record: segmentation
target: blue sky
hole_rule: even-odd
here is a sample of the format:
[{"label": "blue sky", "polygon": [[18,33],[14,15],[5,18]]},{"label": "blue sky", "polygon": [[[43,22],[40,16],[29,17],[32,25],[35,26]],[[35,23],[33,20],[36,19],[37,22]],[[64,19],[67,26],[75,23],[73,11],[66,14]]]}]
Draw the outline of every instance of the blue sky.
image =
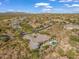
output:
[{"label": "blue sky", "polygon": [[45,13],[43,12],[48,13],[46,12],[51,13],[79,13],[79,0],[0,0],[0,12],[25,12],[38,13]]}]

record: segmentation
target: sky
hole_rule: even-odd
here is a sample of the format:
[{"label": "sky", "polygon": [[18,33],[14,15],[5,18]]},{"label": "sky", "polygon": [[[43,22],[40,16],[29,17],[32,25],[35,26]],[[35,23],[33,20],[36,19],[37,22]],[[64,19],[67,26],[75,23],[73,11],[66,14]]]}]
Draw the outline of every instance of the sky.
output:
[{"label": "sky", "polygon": [[22,12],[35,13],[79,13],[79,0],[0,0],[0,12]]}]

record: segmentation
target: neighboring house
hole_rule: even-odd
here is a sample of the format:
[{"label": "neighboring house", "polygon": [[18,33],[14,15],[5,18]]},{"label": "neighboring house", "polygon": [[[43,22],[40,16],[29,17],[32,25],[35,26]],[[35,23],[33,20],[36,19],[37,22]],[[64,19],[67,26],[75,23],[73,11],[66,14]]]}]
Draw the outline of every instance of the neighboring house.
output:
[{"label": "neighboring house", "polygon": [[21,28],[20,23],[19,21],[14,19],[14,20],[11,21],[11,27],[14,29]]},{"label": "neighboring house", "polygon": [[41,34],[37,34],[39,33],[35,34],[28,34],[23,37],[24,39],[28,39],[29,41],[29,46],[31,49],[35,49],[39,48],[40,43],[44,43],[43,42],[45,43],[41,46],[48,45],[52,45],[50,46],[55,47],[57,44],[58,43],[57,40],[53,39],[50,39],[51,37],[47,35]]},{"label": "neighboring house", "polygon": [[11,21],[11,24],[12,28],[17,29],[17,28],[21,28],[20,24],[24,19],[25,21],[26,17],[19,17],[19,19],[15,18],[14,17]]},{"label": "neighboring house", "polygon": [[64,25],[64,29],[72,30],[73,29],[79,29],[79,25],[73,24],[66,24],[68,25]]},{"label": "neighboring house", "polygon": [[27,39],[31,42],[29,42],[29,46],[31,49],[35,49],[39,47],[39,44],[46,41],[50,39],[50,37],[46,35],[40,34],[28,34],[30,35],[26,35],[22,38]]}]

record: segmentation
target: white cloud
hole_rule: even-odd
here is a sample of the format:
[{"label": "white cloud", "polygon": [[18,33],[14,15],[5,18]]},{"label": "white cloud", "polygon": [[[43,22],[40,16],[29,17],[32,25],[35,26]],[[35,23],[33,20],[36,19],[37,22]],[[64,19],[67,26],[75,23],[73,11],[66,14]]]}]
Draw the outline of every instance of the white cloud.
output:
[{"label": "white cloud", "polygon": [[79,12],[79,8],[76,8],[72,10],[75,12]]},{"label": "white cloud", "polygon": [[8,11],[12,12],[16,10],[12,9],[8,9],[7,11]]},{"label": "white cloud", "polygon": [[75,7],[79,7],[79,4],[73,4],[70,6]]},{"label": "white cloud", "polygon": [[75,4],[69,5],[70,4],[65,4],[65,6],[70,7],[79,7],[79,4]]},{"label": "white cloud", "polygon": [[41,8],[42,12],[49,12],[54,8],[49,4],[51,3],[36,3],[34,6],[34,7],[39,8]]},{"label": "white cloud", "polygon": [[51,10],[52,7],[52,5],[51,7],[49,3],[36,3],[34,7],[46,8],[50,8]]},{"label": "white cloud", "polygon": [[71,7],[71,5],[67,4],[63,4],[67,7]]},{"label": "white cloud", "polygon": [[48,0],[51,1],[57,1],[55,0]]},{"label": "white cloud", "polygon": [[52,12],[52,9],[43,9],[42,12],[46,12],[47,13]]},{"label": "white cloud", "polygon": [[79,0],[59,0],[59,2],[79,2]]},{"label": "white cloud", "polygon": [[71,0],[61,0],[58,2],[69,2],[73,0]]}]

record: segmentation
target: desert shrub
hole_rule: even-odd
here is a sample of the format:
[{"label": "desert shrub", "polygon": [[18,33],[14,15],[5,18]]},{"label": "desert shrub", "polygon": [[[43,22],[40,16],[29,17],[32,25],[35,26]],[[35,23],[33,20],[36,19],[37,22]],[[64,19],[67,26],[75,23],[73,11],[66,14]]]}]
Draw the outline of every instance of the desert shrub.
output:
[{"label": "desert shrub", "polygon": [[24,31],[28,32],[32,32],[33,28],[33,27],[25,22],[22,22],[21,24],[23,30],[24,28]]},{"label": "desert shrub", "polygon": [[66,56],[70,59],[75,59],[76,54],[74,50],[72,49],[67,51]]},{"label": "desert shrub", "polygon": [[77,36],[72,36],[71,35],[70,40],[77,42],[79,42],[79,37]]},{"label": "desert shrub", "polygon": [[47,31],[41,31],[40,34],[43,34],[50,35]]},{"label": "desert shrub", "polygon": [[0,35],[0,41],[8,42],[6,41],[10,40],[10,37],[7,35]]},{"label": "desert shrub", "polygon": [[31,59],[39,59],[39,50],[37,48],[36,50],[32,50],[31,53]]},{"label": "desert shrub", "polygon": [[[1,58],[4,58],[5,57],[5,59],[29,59],[30,57],[27,56],[30,54],[29,52],[28,44],[26,42],[22,40],[22,41],[21,40],[14,40],[6,43],[3,43],[0,45],[0,51],[2,51],[0,52]],[[1,53],[2,52],[2,53]],[[7,57],[6,56],[7,56]]]},{"label": "desert shrub", "polygon": [[59,47],[58,52],[60,56],[64,56],[65,54],[63,49],[60,48]]},{"label": "desert shrub", "polygon": [[77,36],[72,36],[74,35],[70,36],[70,41],[69,42],[72,46],[76,46],[79,42],[79,37]]}]

